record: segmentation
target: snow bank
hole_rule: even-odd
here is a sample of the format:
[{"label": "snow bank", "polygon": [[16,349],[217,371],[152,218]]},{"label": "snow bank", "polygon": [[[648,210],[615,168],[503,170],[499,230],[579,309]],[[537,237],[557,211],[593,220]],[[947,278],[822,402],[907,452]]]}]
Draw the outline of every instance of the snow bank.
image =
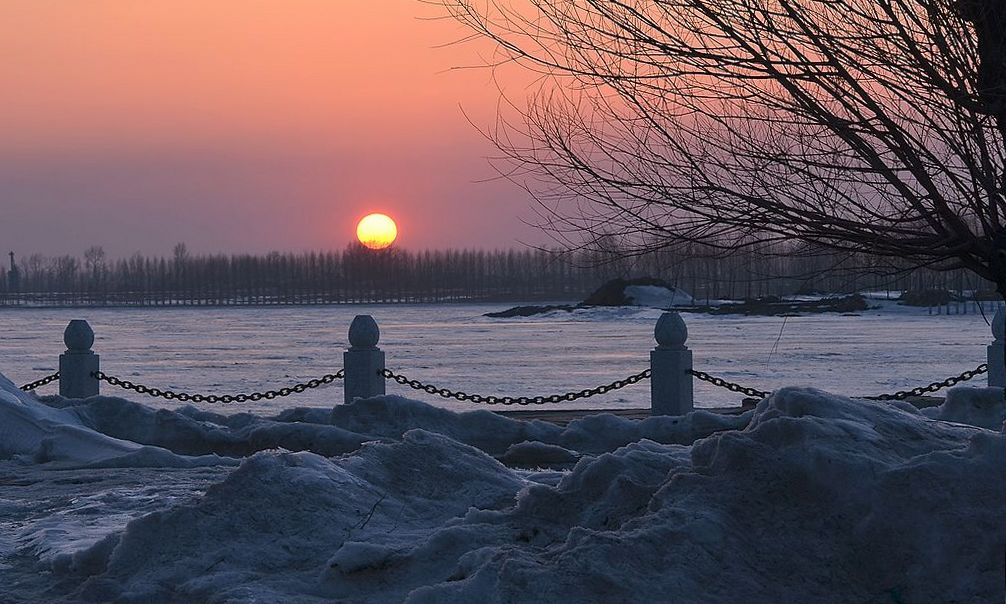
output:
[{"label": "snow bank", "polygon": [[678,306],[691,306],[694,302],[693,297],[679,289],[653,285],[629,285],[624,288],[625,297],[629,300],[632,305],[663,309]]},{"label": "snow bank", "polygon": [[39,463],[60,462],[67,464],[85,464],[97,467],[143,467],[152,466],[187,467],[225,463],[215,456],[205,458],[184,458],[161,448],[150,447],[104,434],[89,427],[70,411],[53,408],[42,403],[32,394],[23,392],[0,373],[0,459],[14,459]]},{"label": "snow bank", "polygon": [[[445,581],[455,561],[448,553],[418,562],[409,557],[410,549],[430,535],[429,527],[440,527],[471,509],[500,509],[509,505],[526,482],[480,451],[438,435],[418,430],[409,432],[396,444],[370,443],[352,457],[331,460],[309,453],[261,453],[246,460],[238,470],[221,483],[210,488],[198,503],[148,515],[127,525],[125,531],[85,551],[59,569],[64,574],[80,573],[84,578],[77,594],[88,599],[133,602],[170,601],[288,601],[313,594],[327,598],[358,597],[356,582],[384,571],[395,578],[381,588],[380,601],[401,601],[413,587],[428,583],[432,577]],[[444,532],[438,543],[464,550],[470,539],[453,539]]]},{"label": "snow bank", "polygon": [[733,417],[699,410],[683,417],[655,417],[640,421],[629,420],[605,413],[577,420],[564,427],[541,421],[518,421],[484,410],[458,413],[397,396],[374,397],[336,406],[333,410],[293,409],[268,419],[246,414],[227,416],[187,407],[177,410],[156,410],[124,399],[99,396],[77,401],[52,397],[48,403],[61,408],[65,420],[119,440],[166,449],[183,456],[214,455],[244,457],[259,451],[281,448],[292,451],[308,451],[331,457],[358,450],[366,441],[399,441],[407,431],[417,428],[444,435],[500,458],[514,445],[531,442],[570,450],[571,458],[556,459],[555,452],[527,446],[520,455],[512,454],[505,459],[523,467],[562,467],[583,454],[596,455],[644,438],[663,443],[687,444],[721,430],[742,428],[750,420],[750,413]]},{"label": "snow bank", "polygon": [[[1003,594],[1006,433],[934,420],[912,409],[838,397],[817,390],[786,388],[763,400],[736,429],[718,430],[692,444],[657,443],[641,435],[646,432],[669,441],[722,426],[717,419],[693,415],[674,424],[650,419],[631,427],[605,416],[562,429],[530,424],[522,428],[485,416],[453,417],[390,397],[362,402],[331,417],[339,428],[359,434],[378,434],[393,441],[367,443],[354,453],[333,459],[309,453],[265,452],[253,456],[198,500],[136,519],[121,532],[54,565],[66,601],[187,601],[511,602],[703,601],[708,602],[1002,602]],[[485,452],[458,439],[480,440],[489,449],[520,437],[505,449],[566,459],[599,431],[609,433],[601,448],[633,438],[631,442],[602,454],[582,455],[569,473],[530,473],[505,467]],[[417,428],[395,435],[406,422],[422,423],[452,435]],[[986,395],[958,390],[961,400]],[[490,438],[489,430],[507,431],[506,437]]]},{"label": "snow bank", "polygon": [[[537,420],[528,422],[511,419],[485,410],[457,413],[396,396],[357,400],[348,405],[337,406],[332,413],[331,422],[346,430],[375,437],[397,439],[409,429],[418,428],[443,434],[495,456],[503,455],[511,446],[526,442],[533,442],[556,446],[584,454],[597,454],[610,451],[641,439],[649,439],[657,442],[688,444],[722,430],[742,428],[750,419],[751,413],[731,416],[698,410],[682,417],[652,417],[641,421],[625,419],[611,414],[600,413],[575,420],[565,427]],[[548,465],[546,458],[535,460],[527,458],[527,463]]]},{"label": "snow bank", "polygon": [[358,449],[364,441],[370,439],[323,423],[328,415],[327,411],[319,417],[303,409],[301,414],[286,412],[282,421],[242,413],[230,416],[201,411],[193,407],[186,407],[178,410],[154,409],[121,398],[97,396],[82,400],[52,398],[50,404],[62,406],[84,425],[109,436],[164,448],[183,455],[203,455],[212,454],[241,457],[266,449],[282,448],[295,451],[308,450],[327,456],[337,455]]},{"label": "snow bank", "polygon": [[992,430],[1002,430],[1006,421],[1006,399],[1003,388],[957,387],[949,390],[944,403],[937,407],[926,408],[920,412],[931,418],[983,427]]},{"label": "snow bank", "polygon": [[409,602],[477,601],[670,601],[961,602],[999,602],[1003,597],[1002,573],[1006,530],[1001,518],[1006,502],[1002,468],[1006,458],[1006,435],[933,421],[893,407],[853,401],[806,389],[782,389],[760,404],[746,430],[719,433],[688,448],[640,442],[581,464],[556,487],[536,486],[527,489],[514,509],[471,512],[464,521],[500,538],[494,549],[478,553],[481,563],[468,565],[455,580],[416,590]]}]

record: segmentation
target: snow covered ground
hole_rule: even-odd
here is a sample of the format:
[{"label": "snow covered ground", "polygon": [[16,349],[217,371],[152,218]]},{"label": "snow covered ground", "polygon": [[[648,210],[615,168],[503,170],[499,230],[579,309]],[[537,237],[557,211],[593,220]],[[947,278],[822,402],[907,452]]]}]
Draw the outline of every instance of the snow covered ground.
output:
[{"label": "snow covered ground", "polygon": [[891,602],[1002,602],[1006,547],[1006,432],[1006,403],[1001,389],[957,388],[944,406],[921,413],[907,404],[867,403],[804,388],[782,388],[741,417],[704,412],[634,421],[602,414],[564,426],[516,421],[482,411],[459,413],[391,395],[328,410],[300,408],[271,417],[213,414],[193,408],[158,410],[117,398],[39,401],[0,376],[0,602],[11,603],[370,602]]},{"label": "snow covered ground", "polygon": [[[528,318],[492,319],[481,316],[504,305],[417,305],[248,308],[0,310],[0,370],[21,385],[56,370],[57,356],[63,351],[62,332],[69,319],[86,317],[97,332],[95,348],[107,373],[155,387],[214,394],[257,391],[311,379],[341,368],[348,327],[355,313],[373,314],[379,322],[389,368],[441,386],[478,394],[543,395],[597,386],[638,372],[647,366],[654,324],[662,311],[645,308],[595,308]],[[809,385],[850,395],[871,395],[923,385],[971,369],[983,362],[991,331],[979,313],[929,316],[927,308],[902,307],[879,298],[882,308],[848,316],[825,314],[785,317],[685,315],[697,369],[767,391],[782,385]],[[340,384],[328,388],[226,410],[273,414],[291,406],[332,407],[344,398]],[[599,397],[563,404],[567,408],[648,408],[649,387],[643,383]],[[738,395],[703,383],[696,383],[696,398],[700,406],[737,405]],[[388,392],[413,397],[454,410],[472,409],[471,404],[446,401],[389,382]],[[150,400],[151,404],[178,407],[177,403]],[[55,392],[55,384],[40,392]],[[991,321],[992,305],[985,305]]]}]

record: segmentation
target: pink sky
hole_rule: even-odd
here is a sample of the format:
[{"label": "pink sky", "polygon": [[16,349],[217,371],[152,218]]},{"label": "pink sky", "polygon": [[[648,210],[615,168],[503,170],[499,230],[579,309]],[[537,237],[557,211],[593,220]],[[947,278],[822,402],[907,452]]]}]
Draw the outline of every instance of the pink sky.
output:
[{"label": "pink sky", "polygon": [[[542,242],[543,236],[520,221],[532,217],[527,196],[509,181],[477,182],[495,175],[484,159],[495,151],[466,120],[461,108],[481,126],[492,123],[499,94],[489,69],[451,70],[481,63],[488,46],[466,44],[437,48],[465,34],[453,21],[423,19],[438,15],[436,8],[415,0],[4,0],[0,5],[0,132],[0,237],[3,245],[22,253],[79,253],[95,243],[117,257],[135,252],[166,254],[180,240],[196,251],[261,251],[341,248],[353,237],[356,220],[368,211],[384,211],[397,219],[404,247],[510,247],[519,241]],[[507,95],[523,99],[523,85],[510,83]]]}]

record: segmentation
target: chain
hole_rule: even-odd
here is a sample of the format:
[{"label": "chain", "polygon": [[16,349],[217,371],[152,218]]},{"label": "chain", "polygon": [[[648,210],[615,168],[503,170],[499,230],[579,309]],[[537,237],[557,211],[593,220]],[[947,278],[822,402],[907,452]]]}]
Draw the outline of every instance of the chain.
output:
[{"label": "chain", "polygon": [[973,370],[965,371],[958,376],[951,377],[941,382],[934,382],[926,386],[921,387],[917,387],[907,391],[899,391],[892,394],[884,394],[876,396],[863,397],[870,400],[878,400],[882,401],[895,400],[903,400],[909,397],[918,397],[928,393],[932,393],[947,387],[953,386],[960,382],[969,380],[981,374],[988,372],[988,365],[983,363]]},{"label": "chain", "polygon": [[651,370],[647,369],[641,372],[596,388],[551,395],[530,397],[522,396],[518,397],[471,394],[425,384],[417,380],[412,380],[402,375],[396,374],[389,370],[383,369],[378,372],[385,377],[405,386],[445,398],[451,398],[461,401],[468,401],[493,405],[499,404],[506,405],[539,405],[573,401],[617,390],[651,377]]},{"label": "chain", "polygon": [[[916,397],[935,392],[944,388],[953,386],[963,381],[969,380],[988,371],[988,365],[983,363],[973,370],[965,371],[958,376],[951,377],[939,382],[935,382],[923,387],[917,387],[907,391],[901,391],[891,394],[884,394],[876,396],[862,397],[866,399],[884,401],[893,400],[903,400],[910,397]],[[764,398],[769,393],[752,388],[747,388],[710,375],[704,372],[695,370],[689,370],[690,374],[699,379],[727,389],[731,391],[740,393],[759,398]]]},{"label": "chain", "polygon": [[28,391],[32,391],[40,387],[48,384],[59,379],[60,375],[59,372],[57,372],[33,382],[24,385],[20,387],[20,390],[28,392]]},{"label": "chain", "polygon": [[281,388],[277,390],[247,394],[227,395],[209,395],[181,393],[149,387],[107,375],[100,371],[90,374],[95,378],[121,388],[156,397],[185,402],[204,403],[242,403],[250,401],[269,400],[290,395],[331,383],[344,377],[344,370],[340,370],[336,373],[327,375],[288,387]]},{"label": "chain", "polygon": [[[439,388],[383,369],[378,372],[384,377],[411,388],[442,397],[491,405],[539,405],[573,401],[617,390],[651,377],[651,369],[646,370],[595,388],[547,396],[519,397],[470,394],[445,388]],[[328,374],[316,379],[271,391],[232,395],[213,395],[191,394],[149,387],[107,375],[100,371],[90,374],[95,378],[121,388],[156,397],[185,402],[223,404],[275,399],[322,386],[344,378],[344,369],[334,374]],[[973,370],[964,371],[960,375],[909,390],[862,398],[882,401],[901,400],[939,391],[988,372],[988,365],[983,363]],[[734,383],[698,370],[688,370],[689,375],[727,390],[758,398],[765,398],[770,393]],[[58,372],[22,386],[22,391],[32,391],[59,379]]]},{"label": "chain", "polygon": [[688,373],[700,380],[708,382],[716,386],[724,388],[731,391],[743,394],[761,399],[768,396],[768,392],[761,391],[754,388],[740,386],[739,384],[733,383],[698,370],[688,370]]}]

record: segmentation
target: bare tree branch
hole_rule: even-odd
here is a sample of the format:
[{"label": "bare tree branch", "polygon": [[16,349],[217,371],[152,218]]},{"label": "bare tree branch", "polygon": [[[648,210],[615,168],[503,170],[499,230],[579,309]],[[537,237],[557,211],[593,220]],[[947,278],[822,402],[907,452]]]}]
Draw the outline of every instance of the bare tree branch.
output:
[{"label": "bare tree branch", "polygon": [[617,234],[629,254],[678,245],[702,244],[722,251],[797,241],[848,253],[867,254],[934,268],[964,267],[1006,289],[1006,251],[998,241],[1006,203],[1006,0],[685,0],[441,0],[449,15],[496,43],[507,59],[539,74],[539,86],[514,115],[501,116],[490,134],[503,155],[497,168],[535,194],[543,227],[564,244],[584,247]]}]

